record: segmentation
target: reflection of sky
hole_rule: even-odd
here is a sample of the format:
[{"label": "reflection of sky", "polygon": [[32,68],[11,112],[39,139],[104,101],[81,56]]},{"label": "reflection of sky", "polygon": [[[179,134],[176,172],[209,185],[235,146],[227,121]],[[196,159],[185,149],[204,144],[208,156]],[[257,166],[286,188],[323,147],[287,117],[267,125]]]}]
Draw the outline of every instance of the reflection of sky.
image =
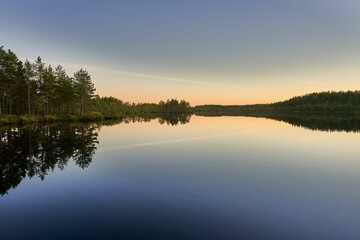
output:
[{"label": "reflection of sky", "polygon": [[[360,196],[358,191],[360,162],[358,161],[360,140],[357,133],[319,132],[293,127],[286,123],[263,119],[243,117],[201,117],[193,116],[189,124],[173,126],[161,125],[155,120],[149,123],[132,123],[100,128],[98,152],[87,170],[83,170],[71,164],[61,172],[57,170],[46,177],[44,182],[33,179],[24,181],[7,195],[0,198],[0,228],[4,237],[15,233],[10,231],[12,227],[29,229],[25,231],[15,231],[17,237],[24,233],[26,237],[37,236],[37,224],[41,222],[42,234],[53,239],[62,239],[69,234],[74,237],[85,236],[130,236],[135,233],[141,236],[176,236],[183,239],[187,236],[227,238],[239,239],[239,236],[292,239],[296,237],[303,239],[315,238],[332,239],[356,239],[360,222]],[[54,231],[55,226],[63,231]]]},{"label": "reflection of sky", "polygon": [[39,55],[53,65],[60,62],[70,71],[78,69],[78,64],[89,70],[97,87],[98,93],[102,95],[112,95],[128,101],[154,101],[174,97],[187,99],[194,104],[213,103],[233,104],[267,102],[281,100],[292,96],[314,91],[358,89],[359,69],[360,18],[359,14],[360,6],[359,2],[354,0],[309,0],[297,1],[293,0],[219,1],[118,1],[110,0],[105,3],[84,1],[21,1],[8,1],[1,6],[4,10],[0,16],[0,30],[2,34],[2,44],[18,53],[19,57],[34,59]]},{"label": "reflection of sky", "polygon": [[[317,131],[305,130],[299,127],[292,127],[290,124],[261,118],[243,117],[202,117],[193,115],[189,124],[183,125],[178,125],[175,127],[165,125],[160,125],[157,120],[153,120],[149,123],[144,124],[140,123],[120,124],[112,127],[103,127],[99,137],[99,141],[106,144],[100,145],[98,149],[101,152],[112,149],[123,148],[130,146],[146,147],[148,142],[148,146],[174,143],[175,145],[179,142],[197,142],[201,141],[208,142],[217,142],[225,145],[232,141],[236,143],[242,138],[246,141],[248,146],[250,142],[254,145],[258,145],[261,140],[262,146],[271,148],[272,144],[278,144],[279,148],[286,146],[286,149],[299,146],[310,153],[327,153],[328,149],[334,147],[343,150],[342,154],[354,155],[358,151],[356,147],[360,142],[357,133],[333,132],[332,133]],[[119,134],[113,134],[115,128]]]}]

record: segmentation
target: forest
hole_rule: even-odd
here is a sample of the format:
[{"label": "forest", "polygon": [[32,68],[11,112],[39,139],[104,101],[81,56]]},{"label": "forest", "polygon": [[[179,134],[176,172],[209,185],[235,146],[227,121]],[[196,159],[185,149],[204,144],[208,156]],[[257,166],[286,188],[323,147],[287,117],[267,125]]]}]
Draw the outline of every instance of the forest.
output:
[{"label": "forest", "polygon": [[210,115],[214,116],[221,115],[246,115],[261,116],[265,114],[304,113],[326,113],[324,114],[337,113],[352,114],[360,112],[360,91],[341,91],[337,92],[333,91],[326,91],[328,92],[313,93],[295,97],[288,100],[269,104],[241,105],[206,105],[196,106],[194,110],[196,114],[203,115]]},{"label": "forest", "polygon": [[123,101],[114,97],[101,97],[95,94],[95,87],[90,75],[86,70],[82,69],[75,72],[72,76],[68,76],[64,68],[60,64],[54,68],[50,65],[45,65],[40,56],[32,63],[26,59],[23,63],[12,50],[6,50],[3,45],[0,49],[0,122],[6,123],[6,120],[12,121],[22,121],[41,120],[48,121],[60,119],[94,119],[106,117],[117,117],[125,115],[134,114],[141,115],[151,113],[184,113],[191,112],[190,104],[184,100],[173,99],[157,103],[142,103],[136,104]]}]

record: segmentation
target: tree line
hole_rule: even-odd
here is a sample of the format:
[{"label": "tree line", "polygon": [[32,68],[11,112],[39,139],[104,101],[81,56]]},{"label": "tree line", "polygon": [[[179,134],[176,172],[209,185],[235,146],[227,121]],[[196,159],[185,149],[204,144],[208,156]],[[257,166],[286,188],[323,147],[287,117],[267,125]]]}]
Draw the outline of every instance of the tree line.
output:
[{"label": "tree line", "polygon": [[165,113],[191,113],[192,109],[189,102],[182,100],[173,99],[165,101],[161,101],[157,104],[153,103],[142,103],[136,104],[134,103],[124,102],[121,100],[114,97],[103,97],[95,96],[92,102],[92,109],[99,112],[108,114],[117,113],[131,114],[135,114],[160,113],[158,114]]},{"label": "tree line", "polygon": [[265,114],[278,114],[299,112],[306,113],[360,113],[360,91],[340,91],[338,92],[332,91],[325,92],[313,93],[295,97],[285,101],[268,104],[242,105],[229,105],[225,106],[221,105],[206,105],[196,106],[194,109],[195,113],[202,115],[202,114],[211,115],[252,115],[261,116]]},{"label": "tree line", "polygon": [[157,104],[153,103],[142,103],[138,104],[126,102],[113,97],[101,97],[94,94],[96,90],[89,73],[83,69],[76,71],[72,76],[68,76],[64,68],[60,64],[54,68],[50,65],[46,65],[39,56],[33,64],[27,60],[23,63],[11,49],[7,50],[2,46],[0,49],[0,115],[31,115],[35,116],[52,115],[83,115],[93,111],[104,113],[119,113],[134,114],[154,112],[163,113],[179,112],[191,112],[190,104],[183,100],[179,101],[176,99],[167,100],[166,102],[162,101]]},{"label": "tree line", "polygon": [[285,101],[272,104],[274,108],[287,109],[293,109],[297,111],[325,112],[358,112],[360,109],[360,91],[338,91],[340,92],[332,91],[328,91],[326,92],[312,93],[301,96],[297,96]]},{"label": "tree line", "polygon": [[55,69],[50,65],[46,66],[39,56],[33,64],[27,60],[23,63],[12,50],[5,50],[4,47],[0,47],[0,114],[14,114],[18,115],[25,114],[31,115],[68,114],[83,114],[88,111],[91,100],[93,98],[95,89],[90,76],[86,70],[81,69],[74,73],[73,77],[69,77],[62,66],[58,65]]}]

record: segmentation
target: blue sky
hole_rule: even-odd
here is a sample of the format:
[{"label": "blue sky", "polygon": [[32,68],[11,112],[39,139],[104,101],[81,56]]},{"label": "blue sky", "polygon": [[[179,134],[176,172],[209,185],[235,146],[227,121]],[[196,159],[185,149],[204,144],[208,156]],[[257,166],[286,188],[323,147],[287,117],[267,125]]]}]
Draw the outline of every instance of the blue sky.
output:
[{"label": "blue sky", "polygon": [[314,91],[359,89],[360,81],[360,2],[353,0],[296,0],[202,1],[156,1],[46,1],[14,0],[2,2],[2,12],[0,16],[0,44],[13,50],[21,58],[35,59],[39,55],[48,63],[55,65],[61,62],[68,70],[69,74],[79,67],[83,67],[89,71],[97,88],[97,92],[102,95],[112,95],[127,101],[157,101],[171,97],[184,98],[195,104],[211,103],[234,104],[268,102],[282,100],[292,96]]}]

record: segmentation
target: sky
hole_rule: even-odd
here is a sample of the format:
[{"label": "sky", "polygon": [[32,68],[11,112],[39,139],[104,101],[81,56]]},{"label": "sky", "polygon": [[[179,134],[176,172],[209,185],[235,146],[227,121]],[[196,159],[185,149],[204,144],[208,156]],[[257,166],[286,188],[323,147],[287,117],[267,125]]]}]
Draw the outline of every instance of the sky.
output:
[{"label": "sky", "polygon": [[113,96],[128,102],[157,102],[171,98],[184,99],[193,105],[206,104],[246,104],[267,103],[285,100],[291,97],[313,92],[335,90],[360,90],[360,1],[356,0],[183,0],[131,0],[127,1],[117,0],[92,1],[72,0],[55,1],[35,0],[5,0],[1,3],[0,26],[0,45],[15,52],[19,58],[34,60],[40,55],[44,62],[53,66],[60,64],[65,67],[69,75],[83,67],[89,72],[100,96]]}]

